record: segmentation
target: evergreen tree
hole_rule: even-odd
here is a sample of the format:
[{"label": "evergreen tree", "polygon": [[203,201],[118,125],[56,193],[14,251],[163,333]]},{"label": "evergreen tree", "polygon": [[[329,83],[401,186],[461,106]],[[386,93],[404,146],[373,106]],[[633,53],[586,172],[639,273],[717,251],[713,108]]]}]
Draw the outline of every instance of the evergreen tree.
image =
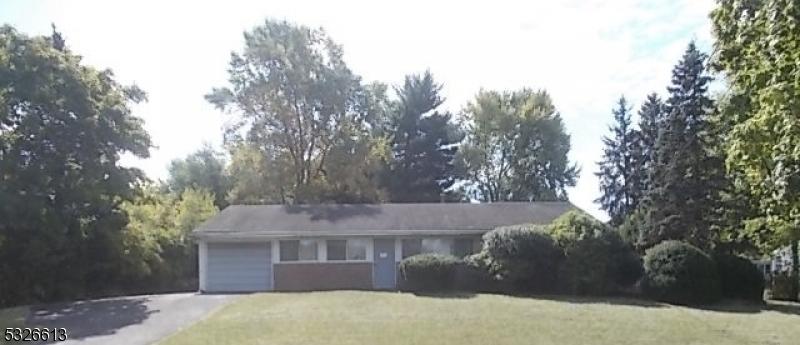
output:
[{"label": "evergreen tree", "polygon": [[423,75],[410,75],[406,77],[403,87],[396,89],[399,100],[389,126],[393,157],[390,163],[387,184],[389,188],[390,198],[393,202],[440,202],[457,178],[454,167],[454,158],[457,151],[457,144],[461,141],[462,137],[451,120],[451,114],[435,110],[445,101],[440,95],[442,86],[435,82],[430,72],[426,71]]},{"label": "evergreen tree", "polygon": [[640,183],[634,179],[637,175],[635,171],[636,156],[637,132],[632,126],[630,108],[625,98],[621,97],[618,102],[616,108],[612,110],[614,116],[615,124],[610,127],[613,137],[603,137],[605,147],[602,161],[598,163],[600,171],[596,173],[600,180],[600,187],[602,195],[596,200],[609,215],[611,219],[611,224],[616,226],[621,224],[628,215],[635,209],[641,196]]},{"label": "evergreen tree", "polygon": [[668,239],[687,241],[702,248],[709,248],[712,237],[712,227],[721,185],[721,161],[711,150],[708,121],[713,104],[707,93],[707,85],[711,79],[706,73],[704,64],[707,56],[699,51],[692,41],[673,71],[668,99],[665,106],[665,118],[655,144],[654,163],[650,172],[645,219],[646,224],[641,235],[641,245],[648,247]]},{"label": "evergreen tree", "polygon": [[661,120],[662,122],[664,105],[656,93],[650,93],[638,112],[639,118],[639,129],[637,133],[636,141],[635,168],[633,173],[637,175],[634,179],[640,184],[639,188],[644,195],[649,187],[648,176],[648,172],[653,168],[655,157],[655,147]]}]

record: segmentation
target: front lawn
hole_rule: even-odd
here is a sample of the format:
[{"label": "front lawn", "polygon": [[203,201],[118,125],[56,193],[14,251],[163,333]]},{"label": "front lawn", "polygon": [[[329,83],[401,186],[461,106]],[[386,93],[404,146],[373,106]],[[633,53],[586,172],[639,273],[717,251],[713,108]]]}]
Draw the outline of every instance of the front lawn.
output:
[{"label": "front lawn", "polygon": [[730,306],[717,308],[729,311],[684,308],[636,300],[575,298],[568,297],[526,298],[495,295],[454,296],[449,298],[417,296],[404,293],[340,291],[304,293],[271,293],[243,296],[203,321],[170,337],[163,342],[168,345],[193,344],[322,344],[330,345],[349,344],[455,344],[459,345],[480,344],[597,344],[726,344],[796,344],[800,336],[800,304],[773,305],[768,308]]},{"label": "front lawn", "polygon": [[[25,322],[25,318],[28,312],[28,307],[13,307],[15,308],[0,309],[0,332],[4,332],[6,328],[23,327]],[[4,336],[0,335],[0,344],[5,343]]]}]

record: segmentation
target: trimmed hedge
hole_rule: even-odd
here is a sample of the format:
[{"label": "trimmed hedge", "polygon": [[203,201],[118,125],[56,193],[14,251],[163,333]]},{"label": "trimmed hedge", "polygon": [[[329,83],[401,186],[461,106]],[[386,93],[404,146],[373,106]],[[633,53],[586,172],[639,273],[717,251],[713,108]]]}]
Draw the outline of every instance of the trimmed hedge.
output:
[{"label": "trimmed hedge", "polygon": [[402,290],[417,291],[448,291],[453,290],[455,281],[456,271],[459,266],[463,266],[463,261],[451,255],[425,253],[412,256],[402,260],[400,264],[400,269],[402,280],[400,285]]},{"label": "trimmed hedge", "polygon": [[696,247],[682,242],[670,240],[661,243],[647,250],[644,261],[645,274],[642,286],[644,293],[650,297],[660,301],[678,304],[703,304],[717,301],[720,296],[720,286],[715,264],[709,255]]},{"label": "trimmed hedge", "polygon": [[603,295],[615,293],[633,285],[639,280],[643,272],[641,259],[630,246],[625,243],[616,232],[609,231],[595,236],[565,243],[566,260],[562,269],[561,279],[563,292],[582,295]]},{"label": "trimmed hedge", "polygon": [[763,295],[765,284],[763,275],[755,265],[750,260],[730,254],[716,254],[714,258],[719,276],[722,296],[726,298],[747,300],[752,301],[763,301]]},{"label": "trimmed hedge", "polygon": [[486,262],[490,274],[517,292],[534,293],[553,292],[557,286],[558,272],[564,257],[563,252],[543,227],[532,225],[501,227],[486,233],[483,237]]}]

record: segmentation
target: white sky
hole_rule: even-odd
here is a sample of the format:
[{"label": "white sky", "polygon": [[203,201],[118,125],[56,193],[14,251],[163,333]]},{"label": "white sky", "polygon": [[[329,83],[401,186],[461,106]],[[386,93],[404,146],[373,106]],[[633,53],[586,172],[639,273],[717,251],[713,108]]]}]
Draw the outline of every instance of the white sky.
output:
[{"label": "white sky", "polygon": [[326,29],[334,40],[343,45],[348,66],[367,81],[375,80],[398,85],[405,74],[431,70],[437,80],[444,83],[445,107],[456,113],[480,88],[504,90],[524,87],[543,88],[550,92],[572,138],[571,158],[583,168],[578,185],[568,191],[571,202],[599,217],[606,218],[592,201],[600,194],[594,172],[602,150],[601,139],[611,121],[611,108],[622,93],[637,107],[648,92],[656,91],[663,95],[673,67],[691,38],[707,51],[710,44],[709,12],[713,6],[712,0],[517,1],[394,1],[389,3],[346,1],[125,1],[55,1],[1,0],[0,21],[29,34],[49,34],[51,21],[57,25],[72,50],[84,56],[84,62],[100,68],[111,68],[123,83],[136,83],[148,93],[150,102],[134,107],[135,115],[143,118],[156,146],[147,160],[125,160],[145,170],[152,179],[165,178],[168,161],[190,154],[206,142],[220,146],[225,117],[202,98],[212,87],[225,85],[230,52],[243,46],[242,33],[270,17]]}]

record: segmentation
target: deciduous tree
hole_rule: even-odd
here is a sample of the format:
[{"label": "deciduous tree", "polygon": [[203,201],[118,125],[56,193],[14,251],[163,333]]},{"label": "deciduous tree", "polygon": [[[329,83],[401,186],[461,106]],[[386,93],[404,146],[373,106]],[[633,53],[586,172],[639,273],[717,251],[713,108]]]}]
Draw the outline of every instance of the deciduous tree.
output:
[{"label": "deciduous tree", "polygon": [[566,187],[574,185],[578,174],[578,168],[568,160],[570,137],[565,131],[561,117],[557,112],[549,95],[544,91],[522,90],[511,92],[481,91],[466,107],[464,114],[468,121],[466,142],[460,151],[459,164],[467,179],[466,190],[470,197],[487,202],[504,201],[566,200]]},{"label": "deciduous tree", "polygon": [[720,0],[712,14],[717,68],[724,73],[730,84],[733,127],[727,152],[727,166],[739,184],[746,187],[757,203],[762,216],[753,221],[766,226],[751,226],[751,234],[765,250],[787,245],[791,246],[794,275],[792,293],[796,298],[799,289],[797,279],[800,274],[800,265],[798,243],[800,235],[800,77],[800,4],[794,0],[736,1]]}]

